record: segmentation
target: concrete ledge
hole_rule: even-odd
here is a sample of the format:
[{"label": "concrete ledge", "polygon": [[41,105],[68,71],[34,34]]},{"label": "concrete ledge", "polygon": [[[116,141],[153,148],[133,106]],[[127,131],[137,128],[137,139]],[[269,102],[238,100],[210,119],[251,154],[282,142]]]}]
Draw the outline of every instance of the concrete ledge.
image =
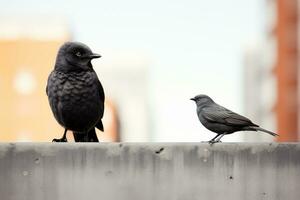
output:
[{"label": "concrete ledge", "polygon": [[295,200],[300,199],[300,143],[224,143],[211,146],[204,143],[122,143],[80,144],[26,143],[0,143],[0,199],[7,200],[92,200],[100,199],[107,200],[192,200],[206,199],[255,200],[263,199],[280,200],[284,199]]}]

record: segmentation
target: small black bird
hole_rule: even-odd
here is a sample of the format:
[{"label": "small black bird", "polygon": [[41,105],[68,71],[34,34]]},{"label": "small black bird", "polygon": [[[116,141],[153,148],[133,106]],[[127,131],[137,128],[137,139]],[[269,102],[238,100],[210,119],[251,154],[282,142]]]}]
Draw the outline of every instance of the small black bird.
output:
[{"label": "small black bird", "polygon": [[213,143],[220,142],[220,139],[225,135],[233,133],[239,131],[262,131],[267,133],[273,136],[278,136],[277,134],[270,131],[264,129],[255,124],[249,119],[231,111],[215,103],[209,96],[201,94],[190,99],[195,101],[197,106],[197,114],[200,121],[203,125],[205,127],[209,130],[218,134],[208,142]]},{"label": "small black bird", "polygon": [[46,89],[50,106],[55,118],[65,129],[63,137],[59,139],[53,139],[53,142],[67,142],[66,134],[67,130],[73,131],[75,142],[99,142],[95,131],[95,127],[102,131],[104,130],[103,125],[101,120],[104,112],[104,103],[105,97],[103,88],[95,72],[91,63],[91,60],[95,58],[100,58],[101,56],[92,52],[90,48],[84,44],[77,42],[67,42],[61,46],[58,52],[54,69],[49,76]]}]

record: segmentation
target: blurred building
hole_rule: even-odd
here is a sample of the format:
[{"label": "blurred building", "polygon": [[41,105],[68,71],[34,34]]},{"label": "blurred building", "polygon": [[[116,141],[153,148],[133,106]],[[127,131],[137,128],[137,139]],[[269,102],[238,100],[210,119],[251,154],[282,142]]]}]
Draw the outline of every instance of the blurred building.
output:
[{"label": "blurred building", "polygon": [[[277,132],[277,114],[275,111],[277,100],[277,79],[273,68],[276,62],[276,37],[272,32],[274,28],[276,20],[276,1],[272,0],[267,0],[265,7],[266,12],[264,16],[265,20],[265,34],[259,39],[250,43],[246,47],[244,57],[243,71],[244,83],[243,87],[245,115],[251,119],[256,123],[269,130]],[[250,132],[244,135],[244,139],[247,141],[268,141],[277,140],[277,139],[267,134],[263,134],[259,132]]]},{"label": "blurred building", "polygon": [[[253,120],[253,122],[258,124],[267,129],[271,130],[276,131],[276,116],[273,108],[274,108],[276,101],[276,78],[272,72],[272,57],[270,52],[274,52],[271,44],[267,42],[254,42],[247,47],[244,58],[243,72],[244,82],[243,88],[244,104],[244,111],[246,116]],[[248,132],[242,135],[244,140],[249,142],[260,141],[271,141],[275,138],[267,134],[263,134],[259,132]]]},{"label": "blurred building", "polygon": [[102,56],[97,63],[95,62],[94,67],[103,85],[106,95],[110,97],[111,101],[118,113],[118,121],[120,132],[120,141],[143,142],[151,141],[151,137],[149,134],[150,122],[148,96],[149,92],[148,83],[148,69],[149,61],[142,53],[133,51],[104,50],[100,48],[95,52],[99,52]]},{"label": "blurred building", "polygon": [[[262,41],[251,44],[246,51],[244,67],[244,95],[245,111],[248,116],[264,127],[275,131],[281,136],[275,139],[281,141],[297,141],[299,137],[297,133],[300,131],[300,122],[298,115],[300,109],[299,102],[300,89],[298,81],[299,74],[298,65],[299,54],[298,49],[299,44],[298,39],[299,35],[298,30],[298,14],[299,8],[297,0],[265,0],[265,7],[266,11],[265,18],[266,19],[265,28],[266,34]],[[246,140],[251,140],[258,137],[264,141],[263,137],[255,134],[247,134],[245,137]]]},{"label": "blurred building", "polygon": [[56,125],[49,107],[45,91],[47,77],[53,67],[57,50],[60,45],[65,41],[70,38],[70,34],[66,28],[61,22],[46,24],[42,21],[37,20],[15,19],[5,19],[1,18],[0,23],[0,53],[1,57],[0,62],[0,89],[1,93],[0,104],[0,119],[1,123],[0,130],[0,141],[49,141],[58,134],[62,132],[61,128]]},{"label": "blurred building", "polygon": [[276,38],[277,52],[277,57],[274,71],[277,78],[277,102],[276,106],[277,124],[278,133],[280,134],[279,141],[295,141],[300,138],[298,134],[300,130],[300,126],[298,114],[300,110],[299,102],[300,89],[298,81],[299,77],[299,55],[298,51],[299,43],[298,22],[299,17],[298,15],[299,11],[298,0],[277,0],[276,2],[276,24],[273,29],[273,33]]}]

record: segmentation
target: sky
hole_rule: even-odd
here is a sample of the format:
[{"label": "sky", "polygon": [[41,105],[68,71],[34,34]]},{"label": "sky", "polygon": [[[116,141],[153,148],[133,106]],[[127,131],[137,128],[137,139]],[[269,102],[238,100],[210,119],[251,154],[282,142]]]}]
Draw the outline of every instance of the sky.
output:
[{"label": "sky", "polygon": [[88,44],[92,49],[100,50],[102,55],[106,52],[132,52],[138,57],[142,57],[149,72],[149,99],[152,109],[152,118],[156,119],[152,141],[191,141],[207,139],[214,135],[200,135],[199,132],[208,132],[199,124],[195,110],[195,105],[188,99],[198,94],[204,93],[209,95],[219,103],[237,112],[243,113],[242,89],[242,72],[243,56],[248,44],[261,40],[264,33],[264,1],[258,0],[228,0],[224,1],[216,0],[194,0],[178,1],[154,0],[150,1],[132,0],[123,1],[119,0],[99,1],[101,0],[69,1],[54,0],[50,1],[30,0],[25,1],[13,0],[7,1],[1,0],[0,17],[27,17],[44,16],[50,20],[56,18],[65,20],[69,27],[74,39]]}]

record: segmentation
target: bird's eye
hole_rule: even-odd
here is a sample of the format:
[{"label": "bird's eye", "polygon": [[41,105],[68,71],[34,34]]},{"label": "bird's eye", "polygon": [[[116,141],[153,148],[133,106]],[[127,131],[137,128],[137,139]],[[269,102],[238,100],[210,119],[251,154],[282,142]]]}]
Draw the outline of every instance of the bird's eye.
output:
[{"label": "bird's eye", "polygon": [[78,57],[81,57],[82,56],[81,52],[76,52],[76,54],[74,54]]}]

